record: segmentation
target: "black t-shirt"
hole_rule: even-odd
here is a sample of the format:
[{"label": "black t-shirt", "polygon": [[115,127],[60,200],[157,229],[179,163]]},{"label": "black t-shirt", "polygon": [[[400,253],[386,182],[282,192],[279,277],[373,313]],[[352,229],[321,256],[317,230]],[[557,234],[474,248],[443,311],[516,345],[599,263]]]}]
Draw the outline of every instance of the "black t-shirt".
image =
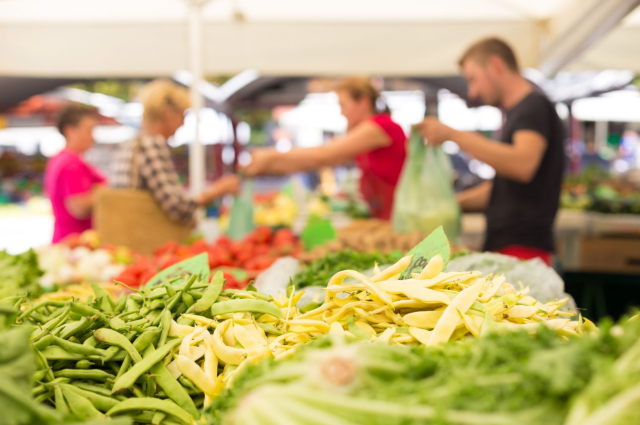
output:
[{"label": "black t-shirt", "polygon": [[557,114],[555,107],[544,94],[534,91],[528,95],[518,104],[506,112],[506,120],[501,138],[503,143],[513,144],[514,134],[521,130],[532,130],[542,135],[548,144],[537,173],[530,183],[522,183],[499,176],[495,177],[487,214],[487,235],[484,250],[496,251],[511,245],[518,245],[545,250],[550,252],[554,252],[553,226],[558,208],[565,160],[564,143],[564,131],[562,123]]}]

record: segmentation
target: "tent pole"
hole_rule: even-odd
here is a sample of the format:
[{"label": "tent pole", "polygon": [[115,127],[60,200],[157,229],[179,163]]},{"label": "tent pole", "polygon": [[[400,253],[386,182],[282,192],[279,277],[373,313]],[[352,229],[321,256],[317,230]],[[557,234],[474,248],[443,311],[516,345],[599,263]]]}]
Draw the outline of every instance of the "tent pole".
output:
[{"label": "tent pole", "polygon": [[203,50],[203,30],[202,9],[208,0],[189,0],[189,7],[188,31],[189,65],[189,69],[193,77],[190,89],[192,108],[195,118],[195,133],[194,138],[189,149],[189,175],[190,189],[192,194],[196,195],[200,193],[204,190],[206,162],[204,153],[204,147],[200,139],[200,111],[204,105],[204,99],[200,91],[201,83],[204,79],[202,62]]}]

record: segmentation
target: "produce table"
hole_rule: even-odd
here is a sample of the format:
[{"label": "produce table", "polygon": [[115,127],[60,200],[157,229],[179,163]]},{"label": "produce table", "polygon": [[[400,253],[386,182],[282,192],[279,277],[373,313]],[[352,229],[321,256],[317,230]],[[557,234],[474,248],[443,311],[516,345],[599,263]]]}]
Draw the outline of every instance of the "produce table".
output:
[{"label": "produce table", "polygon": [[[606,262],[609,269],[594,270],[594,258],[585,257],[590,246],[599,251],[607,251],[608,256],[624,255],[628,254],[629,248],[623,251],[615,250],[615,245],[628,244],[636,244],[640,238],[640,217],[633,215],[618,215],[569,210],[560,210],[556,222],[556,237],[558,245],[558,261],[563,271],[572,272],[590,271],[634,273],[636,264],[631,260],[630,269],[622,270],[614,270],[616,263],[615,258],[609,258]],[[484,214],[463,214],[462,225],[462,243],[471,250],[481,250],[486,226]],[[603,238],[608,241],[608,247],[604,248]],[[585,239],[592,245],[584,245]],[[628,263],[625,259],[621,263]]]}]

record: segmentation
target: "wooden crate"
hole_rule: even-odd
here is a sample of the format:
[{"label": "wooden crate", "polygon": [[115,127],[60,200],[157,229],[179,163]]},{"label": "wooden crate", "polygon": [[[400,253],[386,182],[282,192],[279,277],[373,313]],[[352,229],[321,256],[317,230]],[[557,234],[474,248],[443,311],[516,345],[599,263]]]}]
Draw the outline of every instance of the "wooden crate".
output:
[{"label": "wooden crate", "polygon": [[609,236],[607,237],[597,237],[585,238],[582,240],[580,253],[580,270],[590,272],[616,273],[629,274],[636,274],[640,275],[640,238],[629,238]]}]

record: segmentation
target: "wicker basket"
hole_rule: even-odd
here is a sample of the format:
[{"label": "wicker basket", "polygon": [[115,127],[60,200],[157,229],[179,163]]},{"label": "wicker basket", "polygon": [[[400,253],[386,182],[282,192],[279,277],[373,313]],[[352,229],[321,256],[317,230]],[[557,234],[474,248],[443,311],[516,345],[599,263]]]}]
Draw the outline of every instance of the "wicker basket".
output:
[{"label": "wicker basket", "polygon": [[97,191],[93,217],[93,225],[100,236],[102,242],[106,244],[121,245],[129,247],[138,252],[145,254],[150,254],[156,249],[168,241],[175,241],[179,243],[185,243],[193,230],[191,225],[180,224],[170,220],[155,200],[150,192],[144,190],[103,188]]}]

